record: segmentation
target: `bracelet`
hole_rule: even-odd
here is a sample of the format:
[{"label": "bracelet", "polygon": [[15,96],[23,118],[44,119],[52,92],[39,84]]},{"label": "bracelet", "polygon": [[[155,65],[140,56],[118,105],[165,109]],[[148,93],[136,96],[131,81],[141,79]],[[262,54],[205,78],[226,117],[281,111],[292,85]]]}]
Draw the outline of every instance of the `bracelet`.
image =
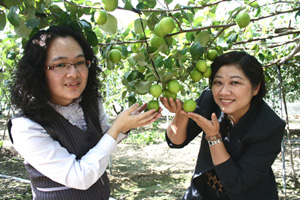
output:
[{"label": "bracelet", "polygon": [[209,141],[208,142],[209,146],[213,146],[222,142],[222,138],[217,139],[219,140]]},{"label": "bracelet", "polygon": [[220,133],[217,135],[211,136],[205,135],[205,139],[208,141],[214,141],[218,140],[222,138],[221,134]]}]

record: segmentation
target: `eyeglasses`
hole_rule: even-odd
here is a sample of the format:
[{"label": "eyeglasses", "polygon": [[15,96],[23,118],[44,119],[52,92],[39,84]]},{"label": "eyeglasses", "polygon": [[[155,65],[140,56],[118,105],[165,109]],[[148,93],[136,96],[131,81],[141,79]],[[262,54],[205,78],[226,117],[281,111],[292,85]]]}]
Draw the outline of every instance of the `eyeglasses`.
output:
[{"label": "eyeglasses", "polygon": [[73,66],[78,70],[76,71],[83,71],[91,67],[91,61],[89,60],[85,60],[87,61],[79,61],[75,63],[62,63],[56,64],[49,66],[45,66],[46,69],[52,70],[60,74],[64,74],[70,71],[72,65]]}]

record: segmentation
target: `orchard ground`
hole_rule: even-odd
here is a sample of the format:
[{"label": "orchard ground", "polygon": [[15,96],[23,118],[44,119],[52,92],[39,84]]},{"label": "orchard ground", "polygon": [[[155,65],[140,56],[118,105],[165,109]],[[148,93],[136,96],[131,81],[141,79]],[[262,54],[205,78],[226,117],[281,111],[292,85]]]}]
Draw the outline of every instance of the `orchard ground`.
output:
[{"label": "orchard ground", "polygon": [[[170,149],[164,141],[164,132],[167,125],[165,118],[162,118],[158,125],[158,129],[153,131],[152,127],[140,128],[132,132],[130,137],[118,145],[118,150],[111,156],[111,164],[107,171],[111,182],[112,197],[119,200],[175,200],[180,199],[189,185],[190,181],[195,165],[201,139],[199,136],[187,146],[181,149]],[[27,200],[32,199],[28,177],[22,164],[23,160],[13,149],[6,136],[3,148],[1,149],[0,156],[0,199],[18,199]],[[290,165],[288,147],[286,147],[285,161],[286,177],[286,199],[293,200],[300,200],[300,187],[291,180],[291,167]],[[280,153],[272,167],[274,171],[278,185],[279,194],[281,199],[284,199],[283,169],[282,154]],[[300,143],[293,146],[293,153],[296,176],[299,183],[300,179]],[[290,125],[294,139],[300,140],[300,120],[298,115],[295,115],[293,120]],[[0,135],[2,137],[5,121],[1,120]],[[145,137],[139,140],[138,134]],[[152,143],[145,145],[144,141]]]}]

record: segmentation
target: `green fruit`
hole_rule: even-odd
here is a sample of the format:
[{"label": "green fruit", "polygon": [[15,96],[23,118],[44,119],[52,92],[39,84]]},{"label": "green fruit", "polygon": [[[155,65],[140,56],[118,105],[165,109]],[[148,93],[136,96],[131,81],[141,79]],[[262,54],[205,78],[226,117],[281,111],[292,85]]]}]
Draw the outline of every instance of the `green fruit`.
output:
[{"label": "green fruit", "polygon": [[156,47],[158,49],[161,45],[166,44],[165,40],[163,40],[165,39],[156,35],[155,35],[151,38],[150,43],[152,47]]},{"label": "green fruit", "polygon": [[160,26],[163,31],[163,32],[167,34],[172,32],[175,27],[175,23],[173,19],[170,17],[165,17],[159,22],[160,24]]},{"label": "green fruit", "polygon": [[148,110],[155,109],[157,112],[159,109],[159,104],[157,100],[152,100],[148,102],[147,107]]},{"label": "green fruit", "polygon": [[211,49],[209,50],[208,50],[207,54],[207,58],[212,61],[216,59],[218,56],[218,52],[215,50]]},{"label": "green fruit", "polygon": [[98,25],[102,25],[106,23],[107,21],[108,15],[106,11],[102,10],[101,10],[97,12],[96,11],[94,17],[96,22]]},{"label": "green fruit", "polygon": [[190,74],[191,78],[191,79],[195,82],[201,81],[199,80],[203,77],[202,76],[201,72],[197,71],[199,70],[193,69]]},{"label": "green fruit", "polygon": [[210,67],[208,67],[206,71],[203,73],[203,77],[208,78],[210,77],[212,72],[212,68]]},{"label": "green fruit", "polygon": [[198,60],[196,64],[196,69],[201,72],[205,72],[207,69],[207,63],[203,60]]},{"label": "green fruit", "polygon": [[209,32],[205,31],[203,31],[195,35],[194,43],[195,42],[200,42],[201,46],[205,47],[206,45],[210,40],[210,36]]},{"label": "green fruit", "polygon": [[166,34],[163,30],[160,25],[160,23],[157,23],[154,27],[154,31],[157,36],[162,37],[166,35]]},{"label": "green fruit", "polygon": [[177,94],[180,90],[180,85],[177,80],[171,80],[170,82],[169,80],[167,87],[168,85],[168,90],[172,93]]},{"label": "green fruit", "polygon": [[177,94],[175,94],[169,91],[170,90],[165,90],[163,93],[163,97],[167,97],[169,102],[169,98],[171,98],[175,101],[177,97]]},{"label": "green fruit", "polygon": [[120,51],[116,49],[112,49],[109,54],[109,56],[110,60],[114,63],[116,63],[120,62],[121,58],[122,55]]},{"label": "green fruit", "polygon": [[154,97],[159,97],[162,93],[162,87],[160,85],[156,84],[154,86],[153,84],[150,88],[150,94]]},{"label": "green fruit", "polygon": [[244,27],[248,26],[248,25],[250,22],[250,17],[248,13],[246,12],[242,12],[238,13],[238,14],[235,19],[236,22],[240,28],[244,28]]},{"label": "green fruit", "polygon": [[137,65],[136,68],[138,71],[138,72],[143,73],[145,72],[147,68],[145,66],[141,66]]},{"label": "green fruit", "polygon": [[189,112],[193,112],[196,108],[197,105],[195,101],[191,99],[188,99],[190,100],[186,100],[183,104],[183,107],[184,111]]},{"label": "green fruit", "polygon": [[118,4],[118,0],[102,0],[102,3],[105,10],[110,12],[115,10],[117,8]]},{"label": "green fruit", "polygon": [[172,45],[173,41],[173,37],[166,37],[164,38],[167,45],[170,46]]},{"label": "green fruit", "polygon": [[112,48],[112,49],[116,49],[120,51],[121,53],[122,51],[122,46],[118,45],[114,45]]}]

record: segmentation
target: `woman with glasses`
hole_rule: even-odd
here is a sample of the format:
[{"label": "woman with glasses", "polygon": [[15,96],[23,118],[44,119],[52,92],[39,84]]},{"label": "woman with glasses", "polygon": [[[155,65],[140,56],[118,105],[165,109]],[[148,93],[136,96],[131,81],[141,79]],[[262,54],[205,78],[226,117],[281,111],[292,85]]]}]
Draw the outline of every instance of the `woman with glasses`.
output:
[{"label": "woman with glasses", "polygon": [[161,108],[157,113],[154,109],[141,113],[146,108],[146,104],[140,107],[136,104],[119,114],[110,127],[107,119],[99,93],[100,83],[98,78],[100,70],[97,66],[97,60],[90,45],[81,33],[65,27],[58,26],[39,31],[26,43],[24,54],[17,67],[11,87],[11,100],[20,113],[11,120],[9,124],[11,137],[15,148],[25,160],[25,166],[31,181],[33,199],[42,200],[79,200],[86,199],[90,200],[109,199],[110,194],[109,181],[105,170],[108,164],[110,156],[116,148],[118,142],[122,140],[130,129],[143,126],[152,123],[161,116]]},{"label": "woman with glasses", "polygon": [[200,97],[196,100],[197,106],[196,111],[187,113],[182,108],[182,104],[180,100],[173,101],[171,97],[168,103],[167,98],[161,98],[162,103],[171,112],[175,113],[175,117],[167,130],[166,139],[170,147],[175,148],[182,148],[203,132],[198,158],[190,186],[182,199],[193,200],[225,200],[229,199],[250,200],[274,200],[278,199],[277,188],[274,175],[271,166],[280,150],[282,140],[285,128],[285,124],[267,104],[263,99],[266,92],[263,68],[256,58],[244,52],[233,51],[224,54],[215,59],[211,66],[212,72],[210,79],[210,88],[203,91]]}]

